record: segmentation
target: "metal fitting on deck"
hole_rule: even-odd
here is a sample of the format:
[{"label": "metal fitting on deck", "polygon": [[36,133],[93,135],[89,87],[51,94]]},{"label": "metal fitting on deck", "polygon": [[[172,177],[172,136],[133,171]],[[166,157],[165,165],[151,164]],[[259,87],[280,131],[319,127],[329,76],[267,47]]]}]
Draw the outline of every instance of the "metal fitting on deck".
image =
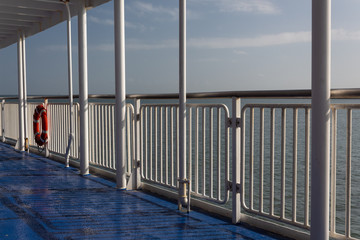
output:
[{"label": "metal fitting on deck", "polygon": [[185,211],[182,209],[186,207],[186,212],[189,213],[190,211],[190,180],[186,179],[178,179],[179,185],[179,193],[178,206],[180,211]]}]

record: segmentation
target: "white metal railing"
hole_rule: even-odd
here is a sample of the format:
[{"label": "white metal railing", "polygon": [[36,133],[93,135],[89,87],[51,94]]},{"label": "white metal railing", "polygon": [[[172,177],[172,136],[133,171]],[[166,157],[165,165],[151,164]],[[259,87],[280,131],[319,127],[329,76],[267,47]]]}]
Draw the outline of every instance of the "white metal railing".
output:
[{"label": "white metal railing", "polygon": [[[228,199],[228,194],[227,183],[229,179],[229,133],[227,124],[229,117],[229,113],[227,107],[222,104],[187,104],[187,148],[188,172],[187,174],[191,181],[191,192],[193,196],[221,203],[226,203]],[[179,119],[179,108],[178,104],[143,104],[140,109],[141,123],[141,166],[143,179],[152,182],[174,188],[178,187],[179,167],[179,135],[178,131]]]},{"label": "white metal railing", "polygon": [[[49,133],[48,148],[49,150],[58,154],[65,155],[70,131],[70,121],[69,123],[70,112],[69,103],[48,103],[47,106],[47,113],[49,129],[50,129]],[[79,158],[79,150],[78,152],[79,140],[79,104],[74,104],[74,126],[75,138],[70,150],[70,156],[73,158]],[[32,115],[37,105],[38,104],[31,104],[29,107],[29,113],[31,113],[31,123],[32,121]],[[35,145],[33,137],[30,142],[33,145]],[[31,132],[32,130],[32,123],[30,127]],[[28,136],[33,136],[33,132],[32,134]]]},{"label": "white metal railing", "polygon": [[[89,151],[90,163],[103,167],[115,170],[116,169],[115,162],[115,104],[91,103],[89,105]],[[127,173],[130,174],[132,165],[134,160],[134,133],[134,108],[132,104],[127,104],[126,109],[126,141],[127,149],[126,153],[127,161]]]},{"label": "white metal railing", "polygon": [[16,103],[5,103],[4,106],[4,116],[1,118],[5,121],[3,121],[2,125],[4,129],[4,135],[3,137],[11,139],[16,141],[19,137],[18,133],[19,129],[19,120],[18,104]]},{"label": "white metal railing", "polygon": [[[310,110],[311,106],[308,104],[247,104],[242,109],[242,184],[242,205],[245,211],[274,219],[300,227],[309,229],[309,171],[310,137]],[[303,141],[299,145],[299,135]]]},{"label": "white metal railing", "polygon": [[[310,167],[309,163],[310,155],[310,119],[311,105],[307,104],[247,104],[242,109],[242,132],[241,136],[242,148],[242,196],[241,201],[243,209],[247,212],[306,229],[310,229],[309,219],[310,197]],[[339,239],[357,239],[360,235],[360,217],[357,203],[354,199],[360,199],[360,191],[355,184],[360,183],[360,178],[357,173],[352,173],[352,165],[360,167],[359,161],[353,161],[353,156],[359,160],[360,154],[352,149],[354,143],[360,144],[360,128],[353,129],[353,119],[357,120],[357,128],[360,122],[360,104],[332,104],[331,139],[331,157],[330,236]]]},{"label": "white metal railing", "polygon": [[336,238],[356,239],[360,237],[360,211],[358,203],[360,196],[360,188],[359,190],[360,177],[357,171],[360,166],[360,155],[358,151],[358,147],[360,142],[360,130],[359,126],[360,120],[360,104],[334,104],[330,106],[332,110],[331,141],[331,184],[330,207],[330,235]]},{"label": "white metal railing", "polygon": [[[191,196],[221,204],[228,202],[230,192],[240,192],[240,202],[243,214],[250,214],[254,216],[261,216],[286,225],[302,228],[306,232],[310,227],[310,148],[311,108],[310,104],[247,104],[234,110],[238,117],[230,118],[227,106],[216,100],[217,104],[187,104],[187,175],[191,183]],[[126,125],[127,153],[127,174],[131,172],[131,167],[139,166],[143,181],[174,189],[178,187],[179,156],[178,137],[178,104],[141,104],[137,100],[138,111],[134,112],[132,105],[127,105]],[[356,200],[360,198],[360,175],[356,172],[360,167],[358,147],[360,138],[360,104],[332,104],[331,158],[330,235],[337,239],[358,239],[360,235],[360,211]],[[91,103],[89,107],[89,157],[92,164],[113,170],[115,169],[115,151],[114,132],[115,104]],[[49,103],[48,112],[50,129],[48,146],[50,151],[60,154],[65,154],[69,130],[69,105],[62,103]],[[18,140],[18,104],[6,102],[2,111],[0,122],[6,138]],[[233,168],[229,163],[229,153],[237,145],[241,151],[241,168],[235,175],[241,175],[241,181],[235,181],[234,171],[229,177],[229,170]],[[79,123],[78,106],[75,105],[75,141],[70,155],[74,158],[78,158],[79,134]],[[32,129],[32,114],[37,103],[28,103],[28,134],[30,145],[34,145]],[[229,141],[229,128],[241,129],[241,134]],[[134,132],[139,124],[140,133]],[[236,124],[231,123],[229,119],[236,120]],[[136,151],[140,151],[140,155],[135,157]],[[208,208],[205,201],[203,207]],[[225,101],[230,107],[230,101]],[[239,220],[246,221],[246,217]]]}]

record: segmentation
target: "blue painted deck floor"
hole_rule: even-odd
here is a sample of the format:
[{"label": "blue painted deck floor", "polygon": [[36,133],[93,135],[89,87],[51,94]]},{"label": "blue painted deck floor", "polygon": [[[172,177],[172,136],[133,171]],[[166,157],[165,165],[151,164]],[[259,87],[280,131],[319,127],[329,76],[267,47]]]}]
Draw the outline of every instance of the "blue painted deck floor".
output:
[{"label": "blue painted deck floor", "polygon": [[63,165],[33,154],[22,153],[15,151],[10,146],[0,143],[0,239],[195,239],[274,239],[274,238],[203,214],[193,211],[189,215],[178,212],[176,204],[155,197],[138,191],[119,191],[114,188],[114,183],[91,175],[83,177],[79,175],[77,169],[65,169]]}]

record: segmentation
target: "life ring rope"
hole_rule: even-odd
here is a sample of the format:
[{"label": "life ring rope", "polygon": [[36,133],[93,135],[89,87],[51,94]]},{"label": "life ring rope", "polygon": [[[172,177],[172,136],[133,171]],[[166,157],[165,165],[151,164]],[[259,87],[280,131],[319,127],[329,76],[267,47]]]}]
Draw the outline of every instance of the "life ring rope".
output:
[{"label": "life ring rope", "polygon": [[[43,104],[39,104],[35,109],[33,117],[33,128],[35,139],[35,141],[39,147],[47,143],[48,139],[48,129],[47,112]],[[41,134],[40,131],[40,119],[41,117],[42,129]]]}]

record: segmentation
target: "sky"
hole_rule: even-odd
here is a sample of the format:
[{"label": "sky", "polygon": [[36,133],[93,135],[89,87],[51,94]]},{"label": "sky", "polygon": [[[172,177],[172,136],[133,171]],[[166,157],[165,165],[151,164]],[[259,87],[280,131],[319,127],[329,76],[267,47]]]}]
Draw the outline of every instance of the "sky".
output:
[{"label": "sky", "polygon": [[[299,89],[311,89],[311,0],[187,0],[187,92]],[[178,13],[179,5],[178,0],[125,0],[126,39],[126,93],[178,93]],[[66,22],[26,39],[27,81],[27,90],[29,95],[47,94],[46,95],[68,94],[66,35]],[[360,0],[332,0],[332,88],[360,88]],[[87,11],[88,35],[88,73],[90,94],[115,94],[114,67],[114,42],[113,1]],[[17,94],[17,48],[16,44],[0,50],[0,95]],[[78,93],[77,16],[72,21],[73,71],[74,93]]]}]

